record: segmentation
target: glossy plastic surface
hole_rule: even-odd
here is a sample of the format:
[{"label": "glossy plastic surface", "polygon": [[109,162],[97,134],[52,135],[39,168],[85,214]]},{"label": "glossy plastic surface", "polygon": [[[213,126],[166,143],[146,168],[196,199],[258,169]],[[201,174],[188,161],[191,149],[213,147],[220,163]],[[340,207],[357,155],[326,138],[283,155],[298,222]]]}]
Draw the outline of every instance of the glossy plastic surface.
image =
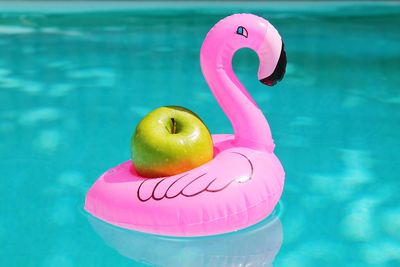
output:
[{"label": "glossy plastic surface", "polygon": [[272,73],[278,63],[282,47],[282,42],[278,33],[265,19],[249,14],[236,14],[221,20],[209,32],[201,49],[201,65],[204,76],[218,102],[232,123],[235,135],[213,135],[215,156],[213,160],[197,168],[175,176],[146,179],[137,175],[131,160],[109,170],[100,177],[87,193],[85,209],[94,216],[117,226],[140,231],[164,235],[181,236],[196,236],[220,234],[233,231],[247,227],[260,221],[272,212],[282,193],[284,181],[284,171],[279,161],[273,152],[274,146],[269,126],[265,117],[235,75],[231,65],[232,55],[240,48],[247,47],[256,51],[260,59],[260,79]]}]

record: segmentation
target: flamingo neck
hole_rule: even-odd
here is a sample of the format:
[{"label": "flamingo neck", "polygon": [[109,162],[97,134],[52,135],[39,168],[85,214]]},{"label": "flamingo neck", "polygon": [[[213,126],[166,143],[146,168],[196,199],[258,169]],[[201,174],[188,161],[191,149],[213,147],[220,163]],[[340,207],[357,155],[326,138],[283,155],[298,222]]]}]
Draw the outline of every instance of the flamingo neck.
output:
[{"label": "flamingo neck", "polygon": [[207,49],[207,45],[201,48],[201,66],[205,79],[217,101],[230,121],[233,127],[235,137],[233,142],[235,146],[245,147],[272,152],[274,148],[274,145],[269,125],[265,117],[262,112],[234,73],[232,66],[232,60],[234,53],[240,48],[234,48],[226,44],[220,49]]}]

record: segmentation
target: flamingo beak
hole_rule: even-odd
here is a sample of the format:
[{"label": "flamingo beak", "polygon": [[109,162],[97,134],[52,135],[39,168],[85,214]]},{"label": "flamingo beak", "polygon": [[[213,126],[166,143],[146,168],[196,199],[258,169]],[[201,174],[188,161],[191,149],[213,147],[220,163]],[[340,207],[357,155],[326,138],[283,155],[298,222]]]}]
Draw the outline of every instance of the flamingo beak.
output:
[{"label": "flamingo beak", "polygon": [[280,54],[279,59],[275,68],[271,75],[265,78],[260,79],[260,82],[266,85],[271,86],[275,85],[277,82],[282,80],[284,76],[286,70],[287,60],[286,53],[284,48],[284,44],[282,41],[282,45]]}]

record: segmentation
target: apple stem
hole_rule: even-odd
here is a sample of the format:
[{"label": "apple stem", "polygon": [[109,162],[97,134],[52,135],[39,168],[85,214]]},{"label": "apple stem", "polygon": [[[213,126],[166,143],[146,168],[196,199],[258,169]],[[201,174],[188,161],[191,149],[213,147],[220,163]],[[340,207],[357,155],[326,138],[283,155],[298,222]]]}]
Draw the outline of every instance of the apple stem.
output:
[{"label": "apple stem", "polygon": [[171,132],[172,134],[176,134],[176,120],[173,118],[171,118],[172,123],[172,127]]}]

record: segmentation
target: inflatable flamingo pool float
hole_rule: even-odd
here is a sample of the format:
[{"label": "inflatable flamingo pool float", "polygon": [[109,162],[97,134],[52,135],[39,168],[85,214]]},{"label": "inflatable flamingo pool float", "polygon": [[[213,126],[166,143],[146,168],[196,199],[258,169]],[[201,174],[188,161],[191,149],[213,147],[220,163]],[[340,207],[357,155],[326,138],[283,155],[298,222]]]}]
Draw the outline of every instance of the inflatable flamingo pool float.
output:
[{"label": "inflatable flamingo pool float", "polygon": [[219,234],[238,230],[257,223],[270,214],[278,202],[282,193],[285,174],[280,162],[273,152],[274,144],[268,123],[262,112],[235,75],[232,68],[232,57],[239,48],[250,48],[258,54],[260,64],[258,75],[261,82],[271,86],[282,79],[286,68],[286,56],[283,43],[278,32],[266,19],[250,14],[235,14],[220,21],[209,31],[201,48],[200,59],[203,74],[213,94],[232,124],[235,135],[213,135],[214,151],[214,158],[205,164],[186,172],[172,176],[147,179],[139,176],[135,170],[134,163],[128,161],[104,173],[88,191],[85,203],[85,210],[96,217],[114,225],[134,230],[157,234],[175,236],[198,236]]}]

